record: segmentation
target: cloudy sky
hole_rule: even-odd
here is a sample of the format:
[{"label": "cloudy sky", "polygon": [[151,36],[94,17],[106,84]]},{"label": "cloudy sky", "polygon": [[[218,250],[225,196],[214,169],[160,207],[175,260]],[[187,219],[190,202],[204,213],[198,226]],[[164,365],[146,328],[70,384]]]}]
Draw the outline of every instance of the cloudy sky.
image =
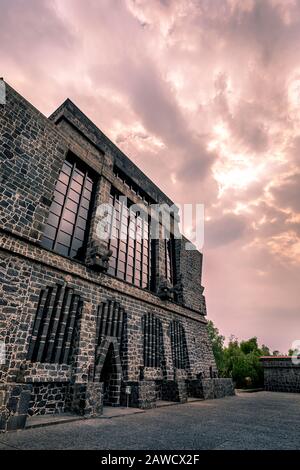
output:
[{"label": "cloudy sky", "polygon": [[177,203],[205,203],[204,283],[209,316],[226,336],[233,334],[240,339],[258,336],[260,342],[285,352],[300,335],[300,7],[300,0],[0,0],[0,75],[44,113],[48,116],[68,96]]}]

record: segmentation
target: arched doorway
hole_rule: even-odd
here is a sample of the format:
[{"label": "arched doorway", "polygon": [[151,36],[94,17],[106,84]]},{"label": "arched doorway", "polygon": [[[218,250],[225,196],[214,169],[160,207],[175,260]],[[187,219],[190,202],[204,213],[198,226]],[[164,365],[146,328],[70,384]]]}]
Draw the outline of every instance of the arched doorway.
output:
[{"label": "arched doorway", "polygon": [[116,405],[118,388],[117,383],[118,385],[118,379],[117,368],[112,344],[110,344],[104,363],[102,369],[100,376],[100,380],[103,384],[103,406],[111,406]]},{"label": "arched doorway", "polygon": [[97,355],[98,357],[95,374],[95,381],[103,382],[103,406],[118,406],[120,403],[122,372],[118,344],[114,338],[105,338],[102,342]]}]

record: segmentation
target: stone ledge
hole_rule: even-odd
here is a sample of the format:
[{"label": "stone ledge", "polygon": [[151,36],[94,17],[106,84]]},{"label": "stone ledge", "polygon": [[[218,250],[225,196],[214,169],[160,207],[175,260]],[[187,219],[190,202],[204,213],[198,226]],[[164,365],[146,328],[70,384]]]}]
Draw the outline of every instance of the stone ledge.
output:
[{"label": "stone ledge", "polygon": [[259,359],[262,364],[263,368],[271,368],[275,367],[276,368],[293,368],[298,369],[300,368],[300,364],[294,364],[292,361],[292,357],[290,356],[264,356]]},{"label": "stone ledge", "polygon": [[235,396],[235,390],[233,384],[232,379],[228,378],[208,378],[206,379],[196,379],[189,381],[188,388],[189,392],[189,396],[206,399],[215,399],[222,398],[228,396]]},{"label": "stone ledge", "polygon": [[117,278],[103,273],[96,273],[80,262],[75,261],[41,247],[34,243],[19,237],[15,234],[6,232],[3,228],[0,227],[0,250],[4,251],[38,264],[48,266],[46,267],[58,271],[62,276],[66,275],[81,279],[102,287],[114,292],[119,292],[123,295],[131,297],[141,302],[161,308],[167,311],[173,312],[184,317],[192,319],[201,323],[206,324],[207,322],[202,313],[187,306],[168,301],[162,301],[153,293],[144,289],[139,288]]},{"label": "stone ledge", "polygon": [[149,367],[143,367],[142,371],[141,371],[143,378],[143,380],[147,381],[148,380],[162,380],[163,378],[163,373],[161,368]]},{"label": "stone ledge", "polygon": [[65,413],[62,414],[52,415],[36,415],[27,418],[25,429],[29,429],[42,427],[54,425],[59,424],[63,424],[85,419],[83,416],[76,415]]},{"label": "stone ledge", "polygon": [[27,362],[24,367],[24,383],[51,382],[69,382],[71,374],[71,367],[66,364],[39,363],[29,363]]}]

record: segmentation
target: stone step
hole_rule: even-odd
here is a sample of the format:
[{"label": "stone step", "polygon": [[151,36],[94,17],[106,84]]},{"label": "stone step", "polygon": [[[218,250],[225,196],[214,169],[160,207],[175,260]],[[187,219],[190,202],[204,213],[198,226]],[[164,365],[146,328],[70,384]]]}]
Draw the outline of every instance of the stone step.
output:
[{"label": "stone step", "polygon": [[137,408],[125,407],[118,407],[104,406],[103,410],[103,414],[98,418],[103,419],[110,419],[112,418],[126,416],[139,413],[143,413],[146,411],[145,410]]},{"label": "stone step", "polygon": [[27,418],[25,429],[37,428],[39,427],[48,426],[67,423],[79,420],[86,419],[83,417],[78,415],[65,413],[61,413],[63,414],[51,415],[37,415],[30,417]]},{"label": "stone step", "polygon": [[[61,413],[63,414],[45,415],[37,415],[27,418],[25,429],[29,429],[41,427],[67,423],[80,420],[87,419],[87,418],[78,415],[67,413]],[[116,407],[106,406],[103,410],[103,415],[99,416],[100,419],[108,419],[125,416],[131,415],[139,413],[145,413],[147,410],[137,408],[125,407]],[[182,404],[179,402],[175,402],[159,400],[155,403],[157,408]],[[195,398],[189,398],[187,403],[202,401],[204,399]]]},{"label": "stone step", "polygon": [[[156,408],[167,406],[171,406],[176,405],[185,404],[185,403],[179,402],[169,401],[161,400],[157,400],[156,403]],[[201,398],[191,398],[193,397],[189,398],[188,399],[186,403],[191,403],[192,402],[203,401],[203,399]]]}]

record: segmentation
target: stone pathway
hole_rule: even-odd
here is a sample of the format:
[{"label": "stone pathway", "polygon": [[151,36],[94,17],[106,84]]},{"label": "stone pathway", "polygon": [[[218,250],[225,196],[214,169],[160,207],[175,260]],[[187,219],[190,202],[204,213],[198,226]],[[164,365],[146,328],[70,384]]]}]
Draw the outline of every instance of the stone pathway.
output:
[{"label": "stone pathway", "polygon": [[300,394],[257,392],[240,394],[235,397],[229,397],[217,400],[198,401],[176,406],[166,406],[133,414],[125,414],[115,419],[84,419],[52,426],[28,429],[22,431],[0,434],[0,449],[103,449],[107,450],[120,449],[170,450],[233,449],[300,449]]}]

